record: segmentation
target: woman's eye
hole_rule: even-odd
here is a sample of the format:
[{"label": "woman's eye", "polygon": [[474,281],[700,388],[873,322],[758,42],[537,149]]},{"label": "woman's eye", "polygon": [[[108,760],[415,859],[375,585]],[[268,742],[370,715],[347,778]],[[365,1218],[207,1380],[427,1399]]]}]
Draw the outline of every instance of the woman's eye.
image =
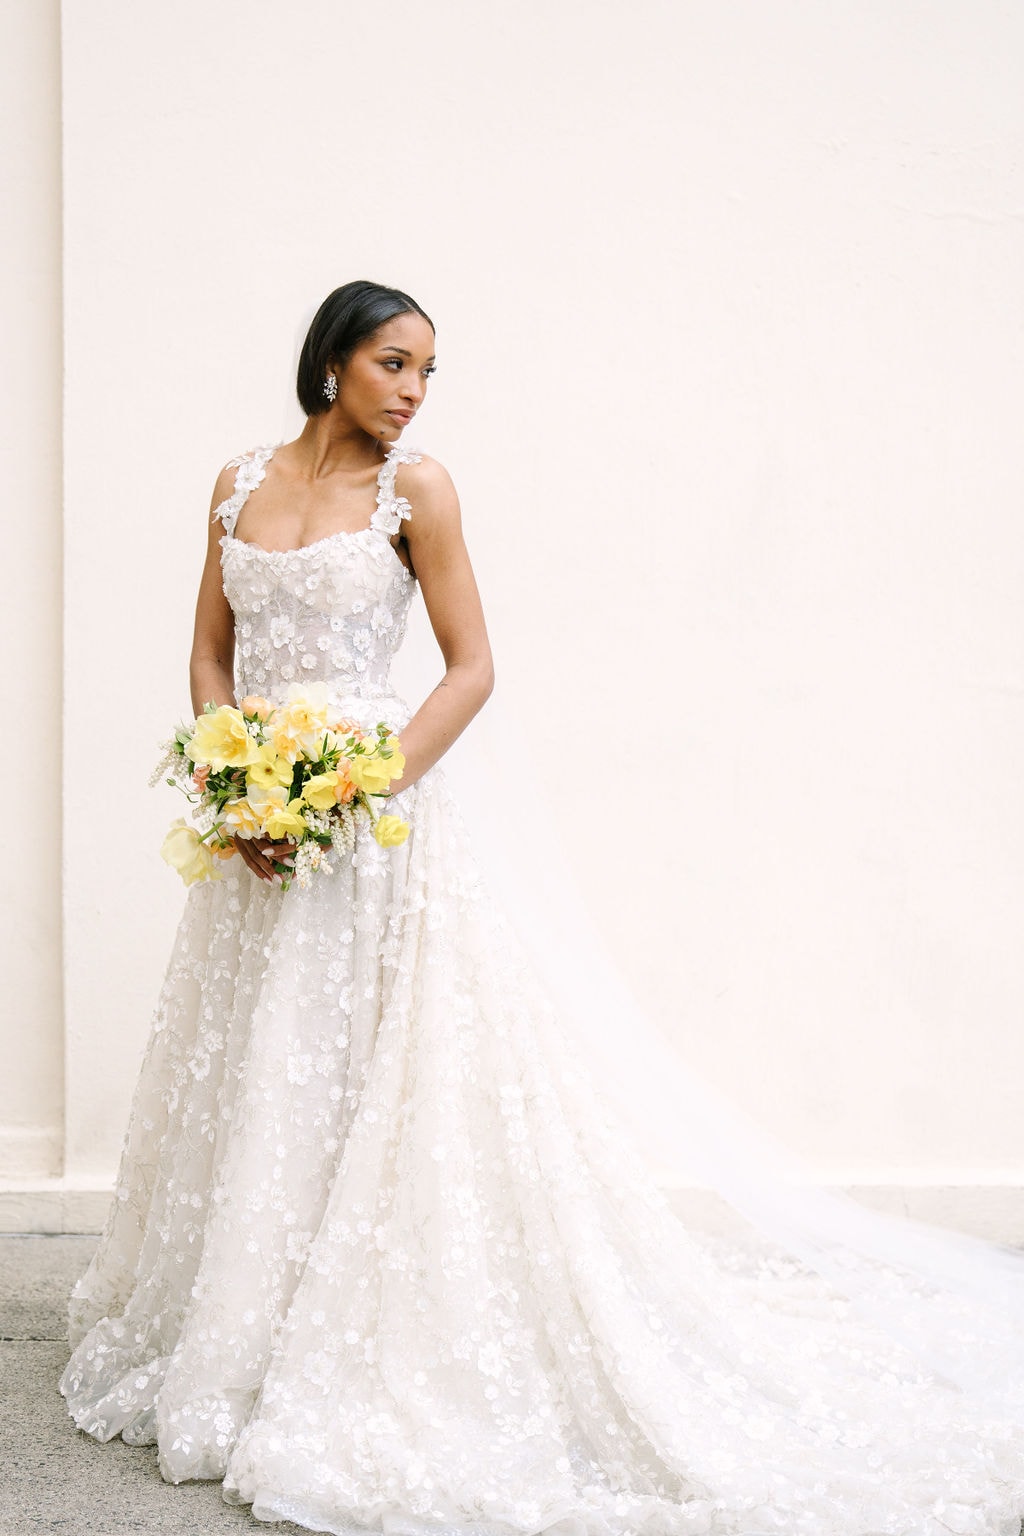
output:
[{"label": "woman's eye", "polygon": [[[384,367],[392,371],[401,371],[403,367],[403,359],[396,357],[391,357],[381,360]],[[432,376],[436,370],[436,364],[425,365],[422,371],[423,376],[428,377]]]}]

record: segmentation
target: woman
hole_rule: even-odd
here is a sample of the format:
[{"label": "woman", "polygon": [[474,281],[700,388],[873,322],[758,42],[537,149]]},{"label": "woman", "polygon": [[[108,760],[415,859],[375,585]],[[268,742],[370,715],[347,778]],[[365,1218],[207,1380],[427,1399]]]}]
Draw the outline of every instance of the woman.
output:
[{"label": "woman", "polygon": [[[416,306],[394,312],[405,295],[351,293],[374,285],[355,284],[330,296],[314,321],[302,353],[297,390],[308,420],[299,439],[253,461],[265,479],[253,504],[241,506],[240,526],[228,534],[271,551],[303,550],[338,535],[351,536],[366,527],[378,485],[384,449],[393,449],[423,400],[434,366],[434,326]],[[406,763],[400,787],[408,789],[440,758],[489,696],[493,683],[491,656],[479,597],[461,531],[459,505],[451,479],[437,461],[395,452],[386,459],[388,495],[394,488],[399,464],[405,500],[390,501],[395,529],[388,537],[405,571],[393,575],[392,588],[402,617],[416,576],[447,668],[443,680],[401,734]],[[199,596],[191,668],[192,702],[197,715],[207,702],[234,703],[234,616],[222,582],[220,524],[213,519]],[[240,838],[235,845],[255,875],[280,882],[263,850]],[[217,477],[213,508],[231,505],[236,487],[235,460]],[[334,648],[332,673],[342,672],[358,700],[368,697],[348,653],[338,662]],[[308,652],[319,665],[309,668],[301,655],[297,679],[321,671],[327,647]],[[415,501],[416,517],[406,517],[408,500]],[[338,377],[343,371],[344,389],[338,399]],[[262,686],[263,668],[252,676]]]},{"label": "woman", "polygon": [[[225,1499],[315,1530],[570,1536],[861,1536],[1016,1535],[1024,1507],[1024,1258],[1007,1251],[771,1188],[756,1202],[756,1169],[722,1176],[728,1198],[763,1217],[754,1245],[724,1246],[681,1226],[613,1117],[482,887],[437,762],[491,692],[491,657],[452,485],[441,466],[397,446],[433,372],[434,327],[405,293],[356,282],[334,291],[317,312],[302,350],[297,387],[308,422],[295,442],[242,454],[218,478],[191,665],[195,708],[255,693],[279,701],[294,682],[323,681],[345,716],[399,728],[407,763],[395,804],[414,829],[404,847],[382,850],[364,828],[350,857],[307,888],[281,889],[268,844],[239,838],[222,879],[191,890],[137,1089],[111,1219],[71,1303],[72,1357],[60,1383],[76,1423],[98,1438],[156,1444],[165,1479],[222,1478]],[[411,717],[387,678],[418,585],[446,664],[441,684]],[[704,1148],[717,1127],[692,1106],[693,1145]],[[627,1023],[619,1041],[624,1065],[634,1042]]]}]

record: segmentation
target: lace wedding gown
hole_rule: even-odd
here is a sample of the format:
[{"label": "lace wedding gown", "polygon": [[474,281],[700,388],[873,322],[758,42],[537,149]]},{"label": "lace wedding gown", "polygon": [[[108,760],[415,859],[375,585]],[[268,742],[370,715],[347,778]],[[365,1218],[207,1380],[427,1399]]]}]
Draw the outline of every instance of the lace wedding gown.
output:
[{"label": "lace wedding gown", "polygon": [[[190,889],[141,1071],[110,1217],[95,1257],[70,1300],[71,1358],[60,1383],[75,1423],[96,1438],[155,1444],[165,1479],[222,1479],[225,1499],[315,1530],[413,1536],[950,1536],[1017,1536],[1024,1507],[1024,1316],[999,1305],[935,1294],[906,1274],[876,1270],[874,1287],[895,1325],[870,1321],[838,1284],[765,1243],[748,1263],[678,1220],[567,1039],[502,917],[490,906],[442,772],[434,768],[395,801],[414,829],[403,848],[383,851],[363,829],[352,857],[306,889],[268,887],[234,859],[222,880]],[[268,446],[239,457],[235,494],[221,506],[223,584],[236,618],[239,691],[280,697],[294,681],[325,679],[346,716],[403,727],[410,712],[388,681],[416,584],[389,541],[414,508],[394,491],[397,466],[418,457],[393,447],[382,467],[372,525],[282,553],[236,539],[235,519],[274,450]]]}]

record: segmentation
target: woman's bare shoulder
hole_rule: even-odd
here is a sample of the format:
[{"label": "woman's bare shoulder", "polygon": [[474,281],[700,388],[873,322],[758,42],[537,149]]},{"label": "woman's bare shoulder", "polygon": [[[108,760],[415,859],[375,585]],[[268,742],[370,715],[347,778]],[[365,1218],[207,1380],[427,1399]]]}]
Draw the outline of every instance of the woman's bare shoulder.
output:
[{"label": "woman's bare shoulder", "polygon": [[396,490],[410,501],[414,516],[418,507],[443,508],[445,504],[458,506],[453,480],[444,465],[430,455],[417,452],[416,462],[399,463],[395,480]]},{"label": "woman's bare shoulder", "polygon": [[215,482],[211,502],[211,510],[216,508],[234,494],[237,466],[234,461],[229,461],[219,471]]}]

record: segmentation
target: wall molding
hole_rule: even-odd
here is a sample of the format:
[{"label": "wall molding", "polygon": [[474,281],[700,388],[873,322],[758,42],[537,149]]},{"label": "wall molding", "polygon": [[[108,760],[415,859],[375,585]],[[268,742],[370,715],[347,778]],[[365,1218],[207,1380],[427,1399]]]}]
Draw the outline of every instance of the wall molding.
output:
[{"label": "wall molding", "polygon": [[112,1198],[110,1186],[76,1184],[69,1180],[56,1178],[17,1185],[9,1181],[0,1185],[0,1234],[30,1234],[97,1233],[102,1229]]},{"label": "wall molding", "polygon": [[[937,1184],[864,1183],[824,1188],[839,1188],[872,1208],[958,1230],[1001,1243],[1024,1247],[1024,1185],[1004,1183]],[[110,1185],[57,1178],[30,1183],[0,1182],[0,1234],[98,1233],[102,1228],[113,1195]],[[720,1198],[704,1188],[665,1187],[665,1194],[671,1207],[686,1222],[702,1230],[724,1233],[737,1226],[735,1215]]]},{"label": "wall molding", "polygon": [[8,1125],[0,1127],[0,1165],[7,1183],[57,1177],[63,1166],[63,1125],[24,1126]]}]

